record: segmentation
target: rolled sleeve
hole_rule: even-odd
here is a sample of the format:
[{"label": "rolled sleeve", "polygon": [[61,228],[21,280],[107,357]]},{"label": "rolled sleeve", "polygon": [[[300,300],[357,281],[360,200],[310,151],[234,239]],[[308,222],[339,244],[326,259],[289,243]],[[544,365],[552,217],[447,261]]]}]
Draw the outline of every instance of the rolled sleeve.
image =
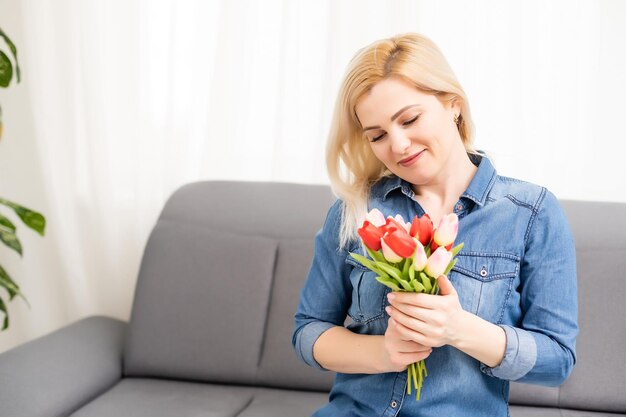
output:
[{"label": "rolled sleeve", "polygon": [[297,333],[296,340],[296,353],[300,359],[310,366],[322,370],[327,370],[316,361],[313,354],[313,347],[316,341],[323,332],[335,326],[333,323],[315,321],[310,323],[304,327]]},{"label": "rolled sleeve", "polygon": [[489,367],[485,364],[481,364],[481,371],[490,376],[508,380],[516,380],[521,378],[529,372],[534,367],[537,357],[537,346],[534,338],[529,332],[506,325],[500,325],[504,330],[506,334],[506,347],[503,359],[499,365],[495,367]]}]

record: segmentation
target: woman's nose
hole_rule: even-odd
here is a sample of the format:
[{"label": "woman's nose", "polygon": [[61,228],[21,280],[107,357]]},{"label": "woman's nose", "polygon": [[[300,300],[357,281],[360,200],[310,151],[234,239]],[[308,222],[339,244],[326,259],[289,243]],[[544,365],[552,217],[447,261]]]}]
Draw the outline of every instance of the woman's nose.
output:
[{"label": "woman's nose", "polygon": [[404,154],[409,147],[410,147],[411,141],[403,132],[395,132],[390,134],[391,144],[393,152],[399,154]]}]

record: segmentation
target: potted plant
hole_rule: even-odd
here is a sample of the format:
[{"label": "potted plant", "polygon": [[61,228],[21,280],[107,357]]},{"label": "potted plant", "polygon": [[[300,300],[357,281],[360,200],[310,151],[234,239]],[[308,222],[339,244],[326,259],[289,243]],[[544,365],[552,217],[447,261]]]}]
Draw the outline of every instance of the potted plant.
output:
[{"label": "potted plant", "polygon": [[[0,87],[4,88],[8,87],[15,73],[16,82],[20,83],[20,71],[17,58],[17,50],[15,46],[8,36],[0,29],[0,37],[3,43],[0,47]],[[45,219],[43,215],[6,199],[0,197],[0,205],[7,207],[13,210],[25,225],[34,230],[38,233],[43,236],[45,227]],[[22,257],[23,251],[22,246],[16,234],[16,226],[6,217],[0,211],[0,239],[6,246],[15,251]],[[4,288],[8,294],[8,300],[11,301],[14,297],[19,295],[28,305],[28,302],[21,292],[19,287],[10,276],[6,270],[0,264],[0,288]],[[0,326],[0,331],[6,330],[9,325],[9,315],[4,297],[6,297],[3,290],[0,294],[0,313],[3,313],[4,317]],[[0,106],[0,141],[2,138],[2,110]],[[14,64],[5,51],[8,45],[8,52],[13,56]]]}]

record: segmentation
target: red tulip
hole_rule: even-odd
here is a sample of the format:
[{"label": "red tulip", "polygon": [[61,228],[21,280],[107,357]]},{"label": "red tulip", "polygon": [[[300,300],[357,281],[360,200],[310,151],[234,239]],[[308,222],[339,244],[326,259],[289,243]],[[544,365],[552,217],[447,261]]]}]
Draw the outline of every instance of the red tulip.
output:
[{"label": "red tulip", "polygon": [[413,237],[417,237],[422,245],[427,246],[431,241],[433,234],[433,224],[429,214],[425,214],[420,218],[417,216],[414,217],[410,230],[410,235]]},{"label": "red tulip", "polygon": [[358,229],[358,233],[365,245],[365,246],[374,251],[377,251],[381,249],[381,239],[384,233],[384,230],[375,226],[366,220],[363,224],[362,228]]},{"label": "red tulip", "polygon": [[[389,230],[383,235],[382,242],[383,254],[387,260],[394,262],[398,262],[403,258],[410,258],[414,253],[416,247],[416,243],[412,237],[408,234],[404,228],[397,228],[399,229]],[[385,253],[385,247],[387,247],[387,253]]]}]

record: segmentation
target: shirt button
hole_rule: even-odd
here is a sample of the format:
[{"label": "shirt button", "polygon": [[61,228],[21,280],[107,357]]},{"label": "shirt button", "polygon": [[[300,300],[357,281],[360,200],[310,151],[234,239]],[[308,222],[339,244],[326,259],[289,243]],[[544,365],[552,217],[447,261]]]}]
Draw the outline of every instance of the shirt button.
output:
[{"label": "shirt button", "polygon": [[457,204],[456,207],[457,211],[461,211],[463,209],[463,205],[459,204]]},{"label": "shirt button", "polygon": [[398,405],[396,401],[395,400],[391,402],[391,407],[395,409],[397,406]]},{"label": "shirt button", "polygon": [[480,275],[483,277],[487,276],[488,272],[484,267],[483,267],[480,272]]}]

